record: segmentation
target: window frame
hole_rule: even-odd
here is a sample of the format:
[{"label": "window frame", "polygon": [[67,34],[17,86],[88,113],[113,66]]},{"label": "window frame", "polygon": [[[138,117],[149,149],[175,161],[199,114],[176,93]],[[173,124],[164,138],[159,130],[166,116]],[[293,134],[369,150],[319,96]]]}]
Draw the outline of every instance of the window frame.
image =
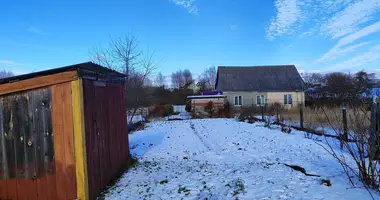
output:
[{"label": "window frame", "polygon": [[[256,95],[256,106],[265,106],[266,100],[266,99],[265,95]],[[260,100],[260,103],[257,101],[259,96]]]},{"label": "window frame", "polygon": [[242,107],[243,103],[243,96],[239,95],[235,95],[234,98],[234,106],[237,107]]},{"label": "window frame", "polygon": [[293,101],[292,94],[285,94],[284,97],[284,105],[292,105],[293,103]]}]

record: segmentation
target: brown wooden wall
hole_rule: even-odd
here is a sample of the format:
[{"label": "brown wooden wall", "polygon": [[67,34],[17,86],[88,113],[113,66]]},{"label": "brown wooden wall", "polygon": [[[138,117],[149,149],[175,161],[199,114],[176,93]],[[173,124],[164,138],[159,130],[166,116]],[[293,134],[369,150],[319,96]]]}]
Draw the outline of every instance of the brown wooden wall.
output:
[{"label": "brown wooden wall", "polygon": [[74,152],[73,141],[73,128],[71,98],[71,86],[69,82],[45,88],[32,90],[25,92],[0,96],[0,199],[10,199],[14,200],[25,199],[76,199],[76,182]]},{"label": "brown wooden wall", "polygon": [[127,161],[129,154],[129,148],[126,118],[126,106],[124,85],[120,84],[115,84],[83,80],[84,115],[86,142],[89,195],[90,199],[96,199],[100,192],[104,189],[111,179],[123,164]]}]

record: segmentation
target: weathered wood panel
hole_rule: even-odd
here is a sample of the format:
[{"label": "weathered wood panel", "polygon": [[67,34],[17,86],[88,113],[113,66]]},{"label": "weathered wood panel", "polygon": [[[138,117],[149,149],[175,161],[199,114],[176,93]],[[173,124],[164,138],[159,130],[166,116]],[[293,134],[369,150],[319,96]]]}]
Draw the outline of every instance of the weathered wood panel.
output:
[{"label": "weathered wood panel", "polygon": [[[6,183],[5,179],[6,179],[5,175],[7,174],[7,164],[5,158],[6,158],[5,155],[6,151],[5,150],[5,140],[3,124],[3,116],[4,115],[0,114],[0,133],[3,133],[1,134],[0,135],[0,198],[3,197],[3,198],[7,197],[7,192]],[[0,104],[0,113],[3,113],[3,106],[4,105]]]},{"label": "weathered wood panel", "polygon": [[[18,93],[2,96],[0,98],[0,158],[1,162],[0,173],[0,183],[3,187],[3,192],[0,192],[0,198],[9,199],[46,199],[44,195],[48,189],[56,185],[46,184],[46,175],[54,176],[54,165],[50,164],[54,161],[54,151],[48,150],[55,148],[52,139],[52,135],[45,132],[52,132],[51,127],[51,100],[51,93],[49,88],[44,89],[34,90],[23,93]],[[46,191],[42,192],[42,188]],[[38,187],[42,184],[44,186]]]},{"label": "weathered wood panel", "polygon": [[57,74],[50,75],[19,81],[0,85],[0,95],[23,91],[50,86],[56,84],[62,83],[69,82],[78,78],[77,75],[77,71],[68,71],[70,72],[65,72]]},{"label": "weathered wood panel", "polygon": [[61,103],[62,99],[65,94],[62,85],[53,85],[52,88],[52,111],[53,129],[55,149],[55,153],[56,175],[56,181],[57,199],[66,199],[67,197],[65,188],[62,186],[65,186],[69,183],[66,180],[65,156],[64,141],[64,126],[62,118],[63,114],[63,107]]},{"label": "weathered wood panel", "polygon": [[52,113],[54,141],[55,146],[54,150],[55,154],[56,174],[56,181],[57,199],[77,199],[76,182],[75,162],[74,153],[73,124],[71,90],[71,83],[63,83],[56,85],[52,86]]},{"label": "weathered wood panel", "polygon": [[126,112],[124,86],[121,84],[101,83],[88,80],[83,80],[84,112],[87,158],[88,173],[89,195],[90,199],[95,199],[98,195],[106,186],[122,164],[126,162],[129,155],[128,139],[126,119]]}]

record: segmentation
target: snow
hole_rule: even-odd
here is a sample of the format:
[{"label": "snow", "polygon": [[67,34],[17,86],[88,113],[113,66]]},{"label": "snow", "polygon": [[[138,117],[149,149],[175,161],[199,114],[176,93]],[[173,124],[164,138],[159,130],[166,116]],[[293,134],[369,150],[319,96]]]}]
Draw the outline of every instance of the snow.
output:
[{"label": "snow", "polygon": [[180,119],[184,120],[191,119],[191,113],[187,112],[182,112],[184,113],[180,113],[176,115],[172,115],[165,117],[165,120],[176,119]]},{"label": "snow", "polygon": [[[148,124],[145,130],[135,132],[130,138],[131,154],[138,159],[139,163],[136,167],[129,169],[115,185],[107,190],[105,199],[207,199],[211,200],[228,199],[272,199],[356,199],[371,199],[367,191],[359,188],[352,188],[344,174],[341,167],[320,145],[325,143],[305,138],[304,133],[293,130],[291,134],[282,133],[276,125],[271,128],[265,128],[262,123],[249,124],[231,119],[201,119],[197,120],[167,121],[155,121]],[[283,163],[290,165],[298,165],[306,169],[307,173],[321,175],[321,177],[306,176],[300,172],[287,167]],[[321,184],[321,178],[327,178],[331,180],[332,186],[328,187]],[[375,198],[380,199],[376,193]]]},{"label": "snow", "polygon": [[197,98],[223,98],[227,96],[223,95],[193,95],[191,96],[187,96],[188,99]]},{"label": "snow", "polygon": [[[145,117],[142,115],[135,115],[134,114],[133,119],[132,116],[128,115],[127,118],[128,123],[135,123],[143,121],[145,121]],[[131,117],[132,118],[132,122],[131,119]]]}]

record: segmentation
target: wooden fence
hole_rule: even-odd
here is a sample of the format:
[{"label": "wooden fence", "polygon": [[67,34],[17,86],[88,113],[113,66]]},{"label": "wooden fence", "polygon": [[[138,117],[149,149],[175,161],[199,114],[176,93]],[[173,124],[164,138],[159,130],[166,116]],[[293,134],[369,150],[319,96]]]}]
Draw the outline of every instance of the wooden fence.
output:
[{"label": "wooden fence", "polygon": [[[262,106],[247,107],[242,109],[241,116],[246,116],[255,117],[262,121],[267,120],[267,117],[271,116],[272,121],[275,123],[293,127],[293,128],[310,132],[320,135],[325,135],[342,139],[348,139],[348,134],[353,125],[351,121],[360,119],[363,124],[364,125],[374,132],[380,131],[380,103],[376,103],[370,106],[363,104],[361,108],[345,106],[330,108],[324,108],[320,109],[316,108],[312,109],[299,104],[295,109],[282,109],[281,106],[266,105]],[[322,130],[323,129],[329,129],[330,132]],[[368,107],[372,107],[369,111]],[[357,116],[359,112],[360,116]],[[355,117],[351,116],[355,115]]]}]

